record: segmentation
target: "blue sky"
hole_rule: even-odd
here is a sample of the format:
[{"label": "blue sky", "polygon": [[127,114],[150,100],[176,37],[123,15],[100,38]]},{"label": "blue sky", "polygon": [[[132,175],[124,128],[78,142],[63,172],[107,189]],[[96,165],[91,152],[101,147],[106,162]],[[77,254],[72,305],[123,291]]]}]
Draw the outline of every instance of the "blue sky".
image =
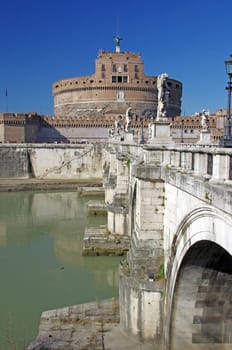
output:
[{"label": "blue sky", "polygon": [[183,82],[182,115],[191,115],[203,109],[213,112],[217,109],[226,107],[227,98],[225,88],[227,81],[224,62],[232,51],[232,0],[158,0],[120,0],[116,1],[104,0],[9,0],[1,1],[0,10],[0,111],[19,112],[26,112],[33,111],[53,115],[52,83],[57,80],[70,77],[94,74],[95,60],[100,49],[110,50],[114,51],[114,45],[113,36],[118,33],[123,39],[121,43],[122,50],[140,53],[144,61],[146,75],[158,75],[162,73],[168,73],[170,77]]}]

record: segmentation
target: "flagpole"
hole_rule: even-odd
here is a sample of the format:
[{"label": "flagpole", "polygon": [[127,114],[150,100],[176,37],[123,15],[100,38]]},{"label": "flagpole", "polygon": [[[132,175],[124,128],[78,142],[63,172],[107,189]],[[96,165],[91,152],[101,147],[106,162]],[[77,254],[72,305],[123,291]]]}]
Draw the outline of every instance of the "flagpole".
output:
[{"label": "flagpole", "polygon": [[5,92],[6,100],[6,112],[8,112],[8,94],[7,87]]}]

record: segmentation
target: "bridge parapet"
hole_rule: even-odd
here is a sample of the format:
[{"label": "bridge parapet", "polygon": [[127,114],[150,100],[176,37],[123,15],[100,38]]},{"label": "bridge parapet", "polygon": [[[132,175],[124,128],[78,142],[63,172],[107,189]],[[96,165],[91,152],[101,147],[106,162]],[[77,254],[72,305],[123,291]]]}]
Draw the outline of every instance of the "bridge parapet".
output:
[{"label": "bridge parapet", "polygon": [[215,147],[207,147],[193,145],[182,147],[178,146],[172,147],[157,147],[145,146],[143,150],[143,162],[154,165],[167,166],[177,168],[180,170],[192,172],[195,176],[207,176],[213,180],[219,182],[232,180],[232,150]]}]

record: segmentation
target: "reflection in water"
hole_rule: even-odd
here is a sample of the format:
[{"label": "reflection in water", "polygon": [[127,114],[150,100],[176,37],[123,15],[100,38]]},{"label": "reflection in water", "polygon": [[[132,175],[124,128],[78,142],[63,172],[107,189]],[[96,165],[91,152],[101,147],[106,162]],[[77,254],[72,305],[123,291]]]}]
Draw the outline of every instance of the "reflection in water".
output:
[{"label": "reflection in water", "polygon": [[24,338],[29,342],[37,335],[40,313],[44,310],[106,298],[117,295],[118,285],[118,276],[117,272],[118,258],[100,257],[82,257],[81,253],[82,247],[82,241],[84,230],[87,225],[96,226],[105,223],[105,217],[97,217],[87,218],[86,211],[86,204],[88,199],[78,197],[77,192],[21,192],[17,193],[0,193],[0,274],[1,278],[0,301],[0,349],[7,349],[6,340],[7,328],[12,333],[11,337],[17,341]]},{"label": "reflection in water", "polygon": [[78,192],[58,192],[54,193],[40,193],[34,194],[31,207],[31,214],[35,221],[37,218],[41,221],[42,220],[45,222],[53,222],[54,224],[54,219],[62,220],[64,217],[66,221],[70,219],[76,218],[82,219],[83,211],[82,205],[83,203],[78,196]]},{"label": "reflection in water", "polygon": [[0,222],[0,247],[4,247],[5,246],[7,241],[6,238],[6,224],[4,222]]}]

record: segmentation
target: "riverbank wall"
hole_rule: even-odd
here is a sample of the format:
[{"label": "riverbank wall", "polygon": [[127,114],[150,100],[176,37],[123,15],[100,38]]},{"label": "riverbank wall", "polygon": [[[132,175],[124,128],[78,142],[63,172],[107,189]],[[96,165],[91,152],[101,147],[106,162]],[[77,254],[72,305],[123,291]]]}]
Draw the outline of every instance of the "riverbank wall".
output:
[{"label": "riverbank wall", "polygon": [[25,179],[29,178],[44,179],[81,179],[85,180],[92,179],[102,179],[102,150],[104,147],[104,143],[98,143],[92,144],[5,144],[0,145],[0,161],[1,165],[0,170],[0,179],[4,178]]}]

